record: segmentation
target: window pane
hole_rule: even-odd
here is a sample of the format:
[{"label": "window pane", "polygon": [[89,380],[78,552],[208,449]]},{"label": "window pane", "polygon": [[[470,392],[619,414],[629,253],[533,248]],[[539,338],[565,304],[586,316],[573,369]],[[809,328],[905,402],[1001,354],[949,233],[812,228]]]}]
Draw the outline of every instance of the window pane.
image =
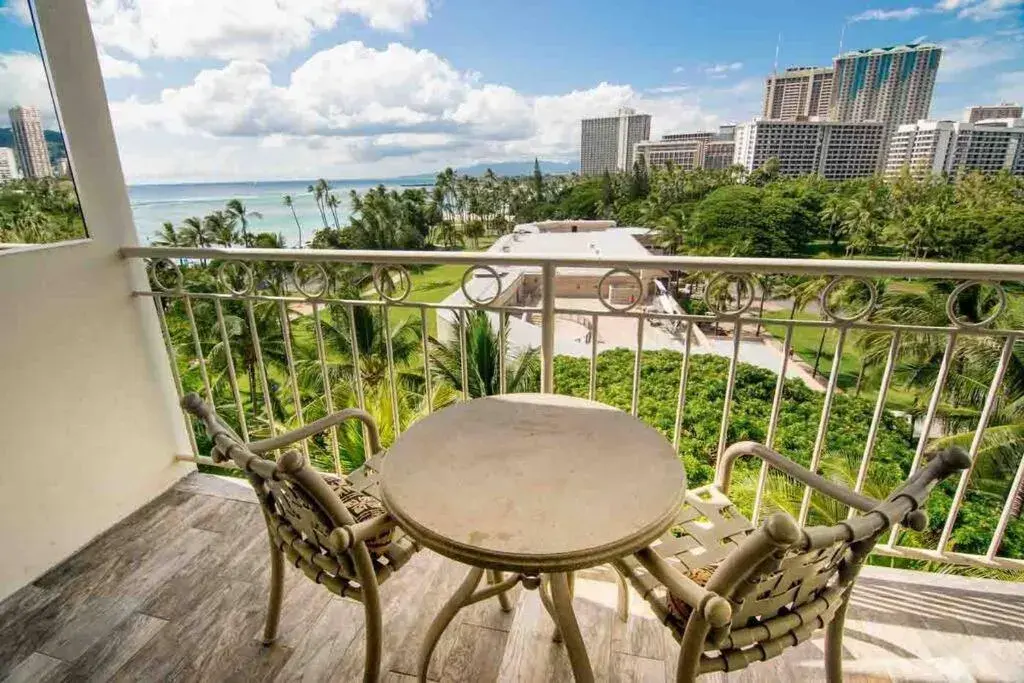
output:
[{"label": "window pane", "polygon": [[24,0],[0,0],[0,141],[0,250],[23,244],[39,244],[83,238],[86,232],[77,194],[71,175],[66,145],[57,117],[36,32],[28,5]]}]

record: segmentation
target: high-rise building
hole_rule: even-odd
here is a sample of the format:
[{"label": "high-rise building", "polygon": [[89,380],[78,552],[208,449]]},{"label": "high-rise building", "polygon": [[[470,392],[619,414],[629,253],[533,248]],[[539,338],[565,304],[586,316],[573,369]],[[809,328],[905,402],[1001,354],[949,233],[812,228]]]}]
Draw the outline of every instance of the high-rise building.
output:
[{"label": "high-rise building", "polygon": [[642,141],[636,144],[633,157],[649,167],[658,167],[670,162],[683,170],[725,168],[731,166],[734,150],[734,138],[735,125],[720,126],[719,132],[703,131],[664,135],[660,141]]},{"label": "high-rise building", "polygon": [[39,110],[34,107],[22,107],[18,106],[9,110],[10,119],[18,162],[22,172],[26,178],[41,178],[53,176],[48,150],[43,131]]},{"label": "high-rise building", "polygon": [[583,119],[581,130],[581,174],[586,175],[600,174],[604,172],[628,171],[632,168],[634,147],[637,142],[648,140],[650,136],[651,116],[647,114],[638,114],[632,109],[625,108],[619,110],[616,116],[590,119]]},{"label": "high-rise building", "polygon": [[924,120],[899,126],[893,135],[889,147],[886,165],[886,175],[895,176],[907,170],[916,178],[937,174],[956,174],[968,171],[991,173],[1007,170],[1016,175],[1024,175],[1024,119],[986,120],[982,123]]},{"label": "high-rise building", "polygon": [[829,119],[844,122],[882,122],[892,129],[901,124],[911,123],[927,118],[942,50],[939,46],[931,44],[911,44],[900,46],[854,51],[837,56],[834,61],[834,76]]},{"label": "high-rise building", "polygon": [[1021,118],[1024,113],[1024,109],[1021,105],[1006,103],[995,105],[981,105],[969,107],[966,111],[965,116],[965,121],[972,123],[984,120],[993,119],[1012,119]]},{"label": "high-rise building", "polygon": [[791,176],[817,174],[829,179],[837,180],[874,175],[880,168],[885,136],[885,124],[875,122],[785,121],[757,119],[736,126],[734,163],[752,171],[761,167],[771,158],[778,159],[781,175]]},{"label": "high-rise building", "polygon": [[786,120],[805,120],[813,117],[828,118],[833,85],[833,67],[790,67],[780,74],[773,74],[766,79],[762,114],[765,119]]},{"label": "high-rise building", "polygon": [[18,168],[16,162],[14,150],[8,147],[0,147],[0,183],[19,177]]}]

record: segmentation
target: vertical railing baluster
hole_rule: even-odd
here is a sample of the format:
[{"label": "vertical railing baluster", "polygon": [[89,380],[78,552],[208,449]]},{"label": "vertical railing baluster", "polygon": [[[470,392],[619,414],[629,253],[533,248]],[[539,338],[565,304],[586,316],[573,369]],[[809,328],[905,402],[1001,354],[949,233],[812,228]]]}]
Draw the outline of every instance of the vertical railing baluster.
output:
[{"label": "vertical railing baluster", "polygon": [[263,356],[262,345],[256,325],[254,306],[252,300],[246,300],[246,310],[256,363],[256,371],[259,375],[259,381],[261,385],[261,390],[267,414],[269,432],[271,437],[276,436],[276,428],[270,394],[267,374]]},{"label": "vertical railing baluster", "polygon": [[467,313],[460,309],[458,312],[458,325],[460,356],[460,374],[462,386],[462,394],[464,400],[469,400],[470,396],[469,386],[467,329],[469,322],[469,317]]},{"label": "vertical railing baluster", "polygon": [[995,408],[1000,386],[1008,368],[1016,338],[1014,335],[1008,335],[1005,342],[993,379],[988,391],[968,453],[971,463],[967,469],[962,471],[954,497],[937,548],[939,552],[944,552],[950,538],[972,474],[988,423]]},{"label": "vertical railing baluster", "polygon": [[389,305],[383,304],[383,326],[385,341],[386,356],[389,380],[389,385],[394,433],[394,439],[398,437],[401,431],[400,422],[399,403],[397,389],[397,382],[390,322]]},{"label": "vertical railing baluster", "polygon": [[424,376],[427,407],[428,414],[432,413],[433,409],[432,403],[433,399],[431,369],[429,349],[427,314],[427,310],[425,306],[420,306],[421,338],[424,367]]},{"label": "vertical railing baluster", "polygon": [[[794,326],[791,322],[786,328],[779,370],[765,440],[766,447],[774,449],[774,441],[776,436],[785,386],[786,376],[794,331]],[[767,484],[767,478],[769,470],[767,462],[761,461],[752,513],[752,522],[756,525],[760,517],[763,499],[764,489]]]},{"label": "vertical railing baluster", "polygon": [[[997,555],[1006,531],[1018,493],[1024,483],[1024,454],[1021,454],[1021,458],[1013,481],[1007,494],[1007,498],[1005,502],[991,542],[986,554],[987,560],[992,561]],[[1024,500],[1019,503],[1024,506]]]},{"label": "vertical railing baluster", "polygon": [[[334,414],[333,398],[322,328],[318,303],[312,302],[312,309],[315,340],[319,364],[321,368],[324,396],[325,415]],[[336,474],[341,477],[344,473],[341,464],[337,426],[331,426],[330,431],[332,458]]]},{"label": "vertical railing baluster", "polygon": [[[365,397],[362,379],[361,356],[358,344],[358,334],[355,313],[355,303],[346,305],[350,332],[350,343],[352,359],[352,380],[356,395],[357,405],[362,410],[366,410]],[[364,424],[362,429],[364,456],[368,459],[373,455],[369,442],[367,429]]]},{"label": "vertical railing baluster", "polygon": [[498,341],[499,363],[499,394],[507,394],[507,314],[503,309],[497,312],[499,319],[499,337]]},{"label": "vertical railing baluster", "polygon": [[[177,355],[174,349],[163,308],[163,296],[157,295],[153,299],[155,305],[163,339],[169,357],[171,374],[179,404],[184,394],[183,386],[177,364]],[[198,458],[199,454],[191,415],[183,409],[181,410],[185,423],[188,437],[193,456]]]},{"label": "vertical railing baluster", "polygon": [[596,397],[597,371],[598,330],[598,322],[599,318],[597,314],[591,315],[591,347],[589,373],[589,379],[588,398],[593,401]]},{"label": "vertical railing baluster", "polygon": [[555,278],[556,266],[549,262],[542,265],[542,304],[541,389],[542,393],[554,393],[554,366],[555,328]]},{"label": "vertical railing baluster", "polygon": [[248,442],[249,438],[245,411],[237,381],[235,366],[225,322],[222,305],[220,299],[214,299],[214,305],[227,366],[231,391],[238,411],[238,417],[243,439]]},{"label": "vertical railing baluster", "polygon": [[730,421],[731,406],[736,376],[741,339],[742,323],[737,314],[734,324],[734,332],[733,347],[728,372],[718,443],[716,460],[721,458],[727,446],[728,432]]},{"label": "vertical railing baluster", "polygon": [[191,334],[203,384],[208,404],[212,407],[216,408],[207,369],[204,353],[199,335],[198,330],[190,297],[185,293],[183,300],[187,318],[189,322]]},{"label": "vertical railing baluster", "polygon": [[[885,367],[879,388],[875,407],[854,489],[858,493],[862,492],[865,484],[874,448],[885,409],[886,400],[897,358],[901,336],[900,332],[896,330],[893,334],[889,348]],[[852,518],[857,512],[852,506],[848,512],[848,518]]]},{"label": "vertical railing baluster", "polygon": [[[844,346],[848,330],[845,325],[838,328],[838,337],[832,366],[823,402],[823,407],[808,469],[816,473],[824,450],[830,418],[832,405],[837,386]],[[806,523],[812,495],[812,490],[809,486],[805,486],[798,522],[801,526]]]},{"label": "vertical railing baluster", "polygon": [[[919,437],[915,453],[908,476],[913,475],[918,470],[928,443],[931,427],[939,405],[949,371],[957,339],[956,331],[951,331],[946,344],[933,390],[922,426],[922,431]],[[894,526],[885,545],[889,548],[893,548],[899,534],[900,526],[898,522]]]},{"label": "vertical railing baluster", "polygon": [[631,413],[635,418],[638,414],[638,409],[642,355],[644,331],[645,315],[641,312],[637,318],[637,346],[634,360],[631,405]]},{"label": "vertical railing baluster", "polygon": [[[278,300],[279,313],[290,388],[296,417],[298,421],[298,428],[305,425],[302,403],[295,366],[291,340],[290,322],[288,314],[288,308],[283,300]],[[299,442],[304,455],[308,458],[308,446],[305,439]]]},{"label": "vertical railing baluster", "polygon": [[693,334],[693,322],[685,321],[686,331],[683,356],[680,368],[680,377],[675,422],[673,432],[673,448],[678,452],[681,441],[681,432],[686,402],[686,395]]}]

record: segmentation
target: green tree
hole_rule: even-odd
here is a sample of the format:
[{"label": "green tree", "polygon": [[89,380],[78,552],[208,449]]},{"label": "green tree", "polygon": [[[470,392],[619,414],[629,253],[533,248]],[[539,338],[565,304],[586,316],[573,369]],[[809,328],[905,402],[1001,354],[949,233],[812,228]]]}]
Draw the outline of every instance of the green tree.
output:
[{"label": "green tree", "polygon": [[293,198],[290,194],[285,194],[283,197],[283,203],[290,209],[298,231],[298,244],[299,248],[303,248],[302,228],[295,210]]},{"label": "green tree", "polygon": [[249,232],[249,221],[252,219],[262,219],[262,214],[255,211],[249,211],[241,200],[233,198],[227,202],[226,209],[227,214],[234,218],[241,225],[241,238],[243,246],[251,247],[252,243]]},{"label": "green tree", "polygon": [[467,391],[470,399],[500,394],[500,358],[502,349],[506,349],[506,390],[510,393],[538,391],[540,373],[538,348],[530,348],[517,352],[509,352],[506,325],[506,338],[502,341],[492,326],[487,311],[471,311],[466,314],[465,330],[459,323],[453,326],[454,339],[445,342],[430,337],[432,368],[436,379],[449,385],[459,392],[463,391],[461,344],[458,337],[464,333],[468,382]]}]

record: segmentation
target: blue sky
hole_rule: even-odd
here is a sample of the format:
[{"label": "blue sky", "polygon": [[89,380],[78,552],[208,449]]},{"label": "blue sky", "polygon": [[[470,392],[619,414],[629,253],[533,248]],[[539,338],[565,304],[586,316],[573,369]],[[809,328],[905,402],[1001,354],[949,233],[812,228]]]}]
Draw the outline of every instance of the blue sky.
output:
[{"label": "blue sky", "polygon": [[[1020,0],[968,0],[776,2],[691,0],[518,0],[134,0],[88,0],[126,175],[132,181],[374,177],[429,171],[448,165],[533,158],[569,160],[578,156],[579,119],[629,105],[652,114],[655,135],[747,119],[759,113],[764,76],[770,73],[782,31],[780,65],[828,65],[838,50],[843,26],[846,50],[925,40],[945,47],[932,109],[932,117],[957,118],[968,104],[1024,99],[1024,2]],[[23,0],[0,0],[0,105],[45,98],[45,84],[32,84],[41,75]]]}]

